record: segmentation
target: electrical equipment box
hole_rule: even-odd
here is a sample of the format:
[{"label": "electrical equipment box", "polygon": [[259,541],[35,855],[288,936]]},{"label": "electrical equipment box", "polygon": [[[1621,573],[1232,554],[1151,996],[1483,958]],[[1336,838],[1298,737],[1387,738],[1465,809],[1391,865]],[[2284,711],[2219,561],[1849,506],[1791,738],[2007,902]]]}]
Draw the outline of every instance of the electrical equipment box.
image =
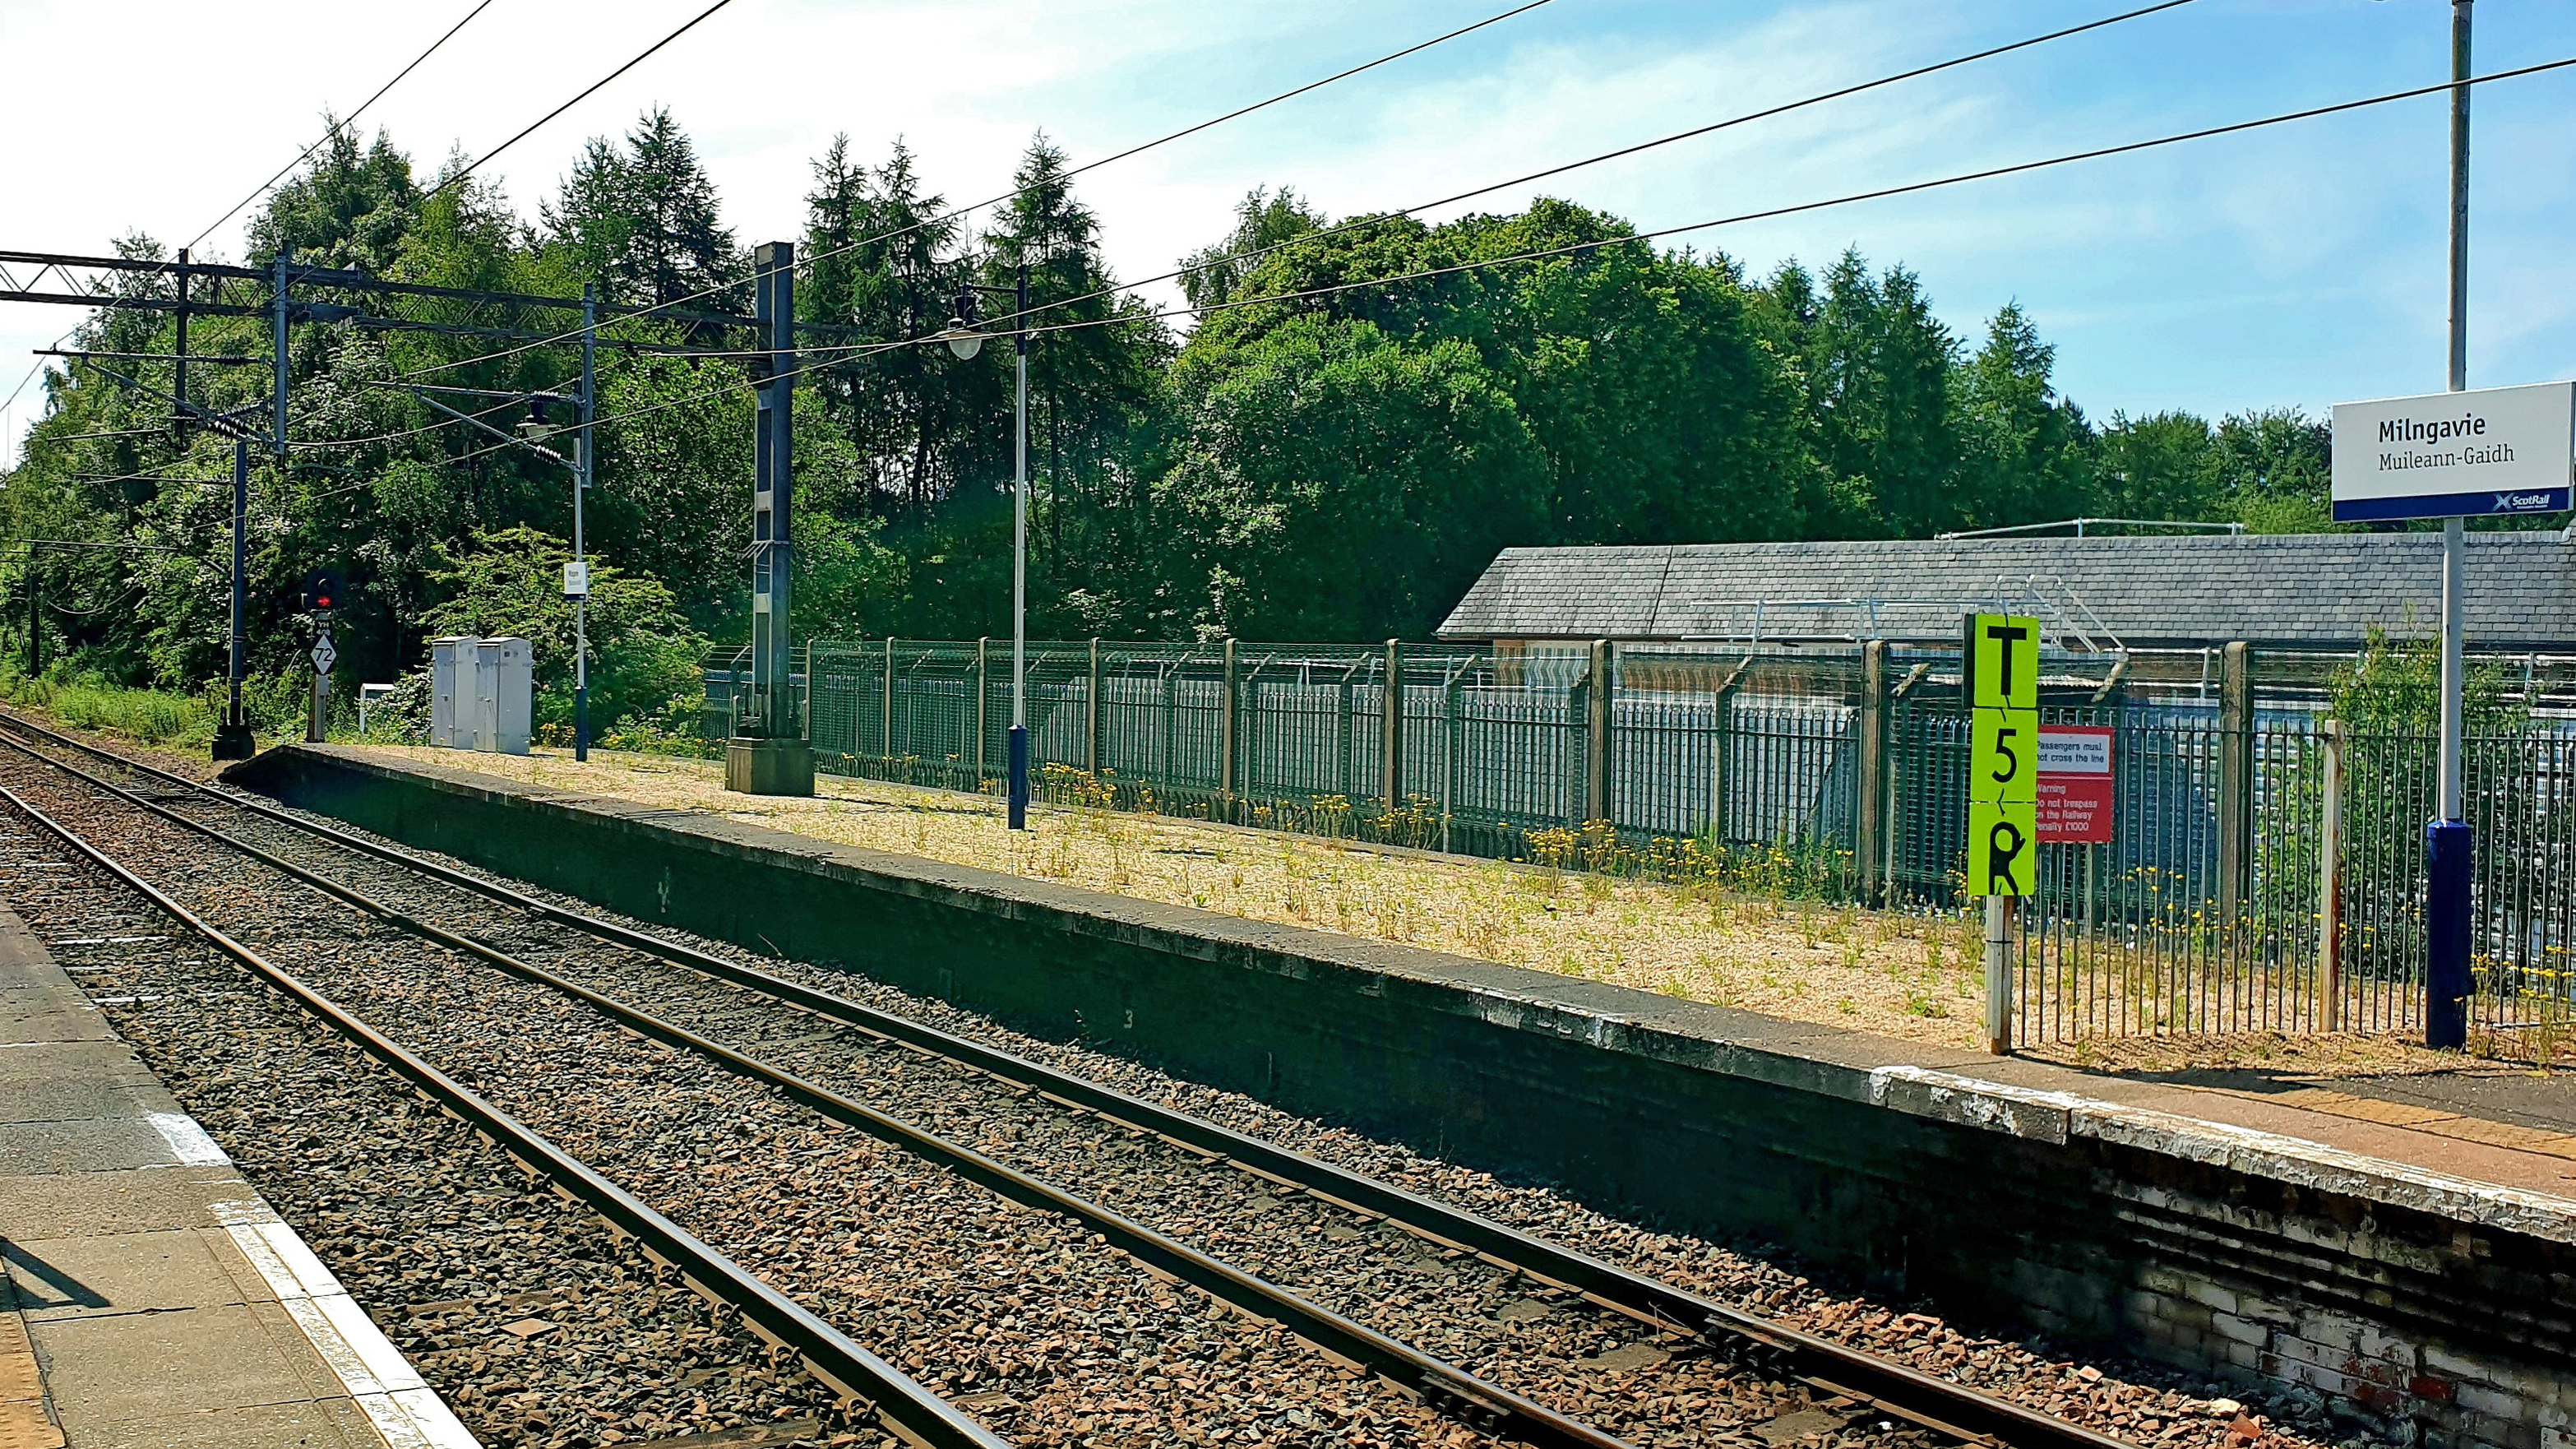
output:
[{"label": "electrical equipment box", "polygon": [[532,724],[533,644],[525,638],[453,636],[431,640],[432,706],[431,745],[524,755],[529,753]]}]

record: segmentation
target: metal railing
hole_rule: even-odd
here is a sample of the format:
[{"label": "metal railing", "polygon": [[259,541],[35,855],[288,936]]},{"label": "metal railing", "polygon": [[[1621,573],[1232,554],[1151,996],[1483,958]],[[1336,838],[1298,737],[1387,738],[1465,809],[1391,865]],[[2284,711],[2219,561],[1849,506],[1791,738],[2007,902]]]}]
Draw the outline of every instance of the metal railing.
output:
[{"label": "metal railing", "polygon": [[[1633,871],[1924,913],[1960,911],[1967,739],[1954,651],[1887,648],[1301,646],[1221,641],[1192,645],[1049,642],[1030,646],[1028,718],[1041,797],[1514,859]],[[2020,1041],[2244,1031],[2395,1030],[2421,1026],[2423,841],[2435,753],[2430,737],[2347,735],[2309,709],[2257,709],[2242,649],[2215,699],[2141,700],[2123,690],[2115,656],[2050,657],[2043,720],[2113,730],[2110,839],[2039,846],[2039,884],[2022,909],[2014,1014]],[[2475,1020],[2493,1031],[2560,1031],[2576,1002],[2576,734],[2539,722],[2520,732],[2470,740],[2470,800],[2480,845]],[[798,678],[820,769],[953,789],[999,791],[1009,713],[1008,644],[888,640],[813,643]],[[707,732],[729,731],[748,675],[729,653],[708,660]]]}]

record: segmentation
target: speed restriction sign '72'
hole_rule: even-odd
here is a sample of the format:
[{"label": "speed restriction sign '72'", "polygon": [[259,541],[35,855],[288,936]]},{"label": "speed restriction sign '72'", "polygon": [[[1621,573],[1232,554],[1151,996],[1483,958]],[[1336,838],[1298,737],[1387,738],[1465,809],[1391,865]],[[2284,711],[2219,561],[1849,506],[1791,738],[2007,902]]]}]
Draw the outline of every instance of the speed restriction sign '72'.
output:
[{"label": "speed restriction sign '72'", "polygon": [[1968,615],[1963,643],[1965,676],[1963,693],[1969,705],[1971,739],[1968,793],[1967,892],[1972,895],[2017,897],[2031,894],[2035,886],[2039,760],[2038,678],[2040,625],[2037,618],[1999,614]]}]

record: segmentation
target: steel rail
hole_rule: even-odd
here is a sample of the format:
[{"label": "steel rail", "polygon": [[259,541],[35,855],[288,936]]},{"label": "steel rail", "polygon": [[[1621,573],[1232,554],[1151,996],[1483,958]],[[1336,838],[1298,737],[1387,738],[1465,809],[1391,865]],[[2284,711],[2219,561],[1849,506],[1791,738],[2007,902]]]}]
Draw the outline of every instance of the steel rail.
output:
[{"label": "steel rail", "polygon": [[875,1108],[468,936],[441,927],[60,760],[51,759],[20,741],[0,736],[0,741],[173,824],[191,830],[415,935],[582,1002],[623,1026],[704,1056],[722,1067],[1029,1208],[1070,1217],[1150,1268],[1191,1284],[1245,1312],[1279,1323],[1329,1356],[1373,1373],[1471,1428],[1548,1449],[1629,1449],[1625,1442],[1204,1253],[1101,1204],[1091,1202]]},{"label": "steel rail", "polygon": [[696,1291],[735,1308],[762,1337],[800,1355],[810,1371],[835,1391],[864,1406],[881,1427],[925,1449],[1011,1449],[1006,1441],[626,1191],[254,950],[185,907],[15,792],[0,786],[0,797],[83,856],[284,994],[311,1015],[405,1079],[434,1105],[468,1123],[516,1160],[580,1200],[656,1258],[677,1268]]},{"label": "steel rail", "polygon": [[1719,1347],[1743,1343],[1772,1354],[1780,1371],[1914,1423],[1965,1439],[1990,1439],[2022,1449],[2131,1449],[2127,1442],[1815,1334],[1795,1329],[1469,1212],[1041,1063],[764,972],[698,948],[569,909],[419,856],[127,757],[0,710],[0,726],[25,729],[71,748],[578,930],[756,992],[871,1035],[897,1040],[1049,1098],[1298,1188],[1362,1216],[1378,1216],[1415,1235],[1582,1294],[1592,1302]]}]

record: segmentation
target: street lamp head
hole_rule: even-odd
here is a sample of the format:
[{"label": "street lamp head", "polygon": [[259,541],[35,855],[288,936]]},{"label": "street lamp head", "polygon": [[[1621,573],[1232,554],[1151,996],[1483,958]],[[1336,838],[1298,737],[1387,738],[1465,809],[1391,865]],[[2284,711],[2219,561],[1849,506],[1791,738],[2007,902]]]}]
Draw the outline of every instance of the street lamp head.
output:
[{"label": "street lamp head", "polygon": [[527,440],[541,442],[552,435],[555,429],[547,420],[544,413],[545,398],[532,396],[529,400],[529,415],[517,425],[517,431]]},{"label": "street lamp head", "polygon": [[952,318],[946,330],[939,334],[939,339],[945,342],[954,356],[960,360],[971,360],[979,354],[984,340],[984,334],[968,326],[962,318]]}]

